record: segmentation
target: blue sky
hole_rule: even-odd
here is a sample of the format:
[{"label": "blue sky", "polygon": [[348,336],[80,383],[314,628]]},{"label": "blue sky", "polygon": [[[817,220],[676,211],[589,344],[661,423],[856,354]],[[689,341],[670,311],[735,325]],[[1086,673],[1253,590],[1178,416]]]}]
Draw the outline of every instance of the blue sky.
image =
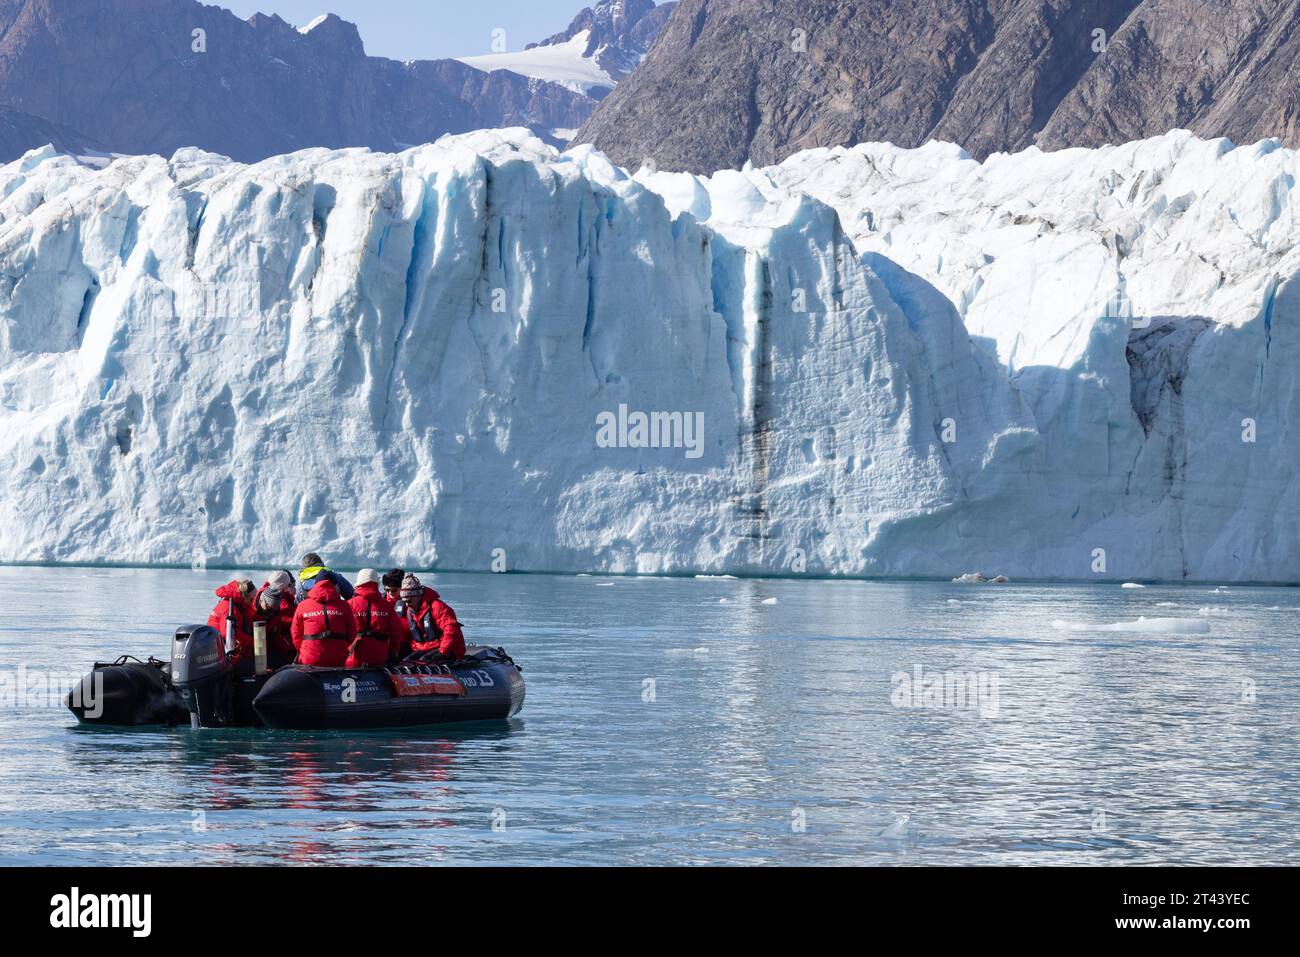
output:
[{"label": "blue sky", "polygon": [[593,5],[597,0],[206,0],[215,5],[226,7],[243,19],[257,12],[275,14],[300,27],[322,13],[332,12],[357,24],[368,54],[403,60],[471,55],[489,53],[493,29],[505,29],[507,49],[514,50],[563,30],[582,8]]}]

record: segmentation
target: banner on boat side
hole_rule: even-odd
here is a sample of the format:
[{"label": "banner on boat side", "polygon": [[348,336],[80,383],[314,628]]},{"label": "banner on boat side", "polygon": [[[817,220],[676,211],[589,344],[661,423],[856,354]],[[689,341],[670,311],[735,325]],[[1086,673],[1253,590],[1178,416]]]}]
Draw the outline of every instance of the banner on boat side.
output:
[{"label": "banner on boat side", "polygon": [[440,695],[463,696],[466,689],[459,679],[453,676],[445,675],[393,674],[390,677],[395,693],[399,696]]}]

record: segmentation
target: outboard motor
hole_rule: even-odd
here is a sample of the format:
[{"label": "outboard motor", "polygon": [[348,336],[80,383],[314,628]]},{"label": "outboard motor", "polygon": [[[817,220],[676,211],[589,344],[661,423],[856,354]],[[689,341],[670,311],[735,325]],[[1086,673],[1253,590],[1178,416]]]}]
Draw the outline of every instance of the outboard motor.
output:
[{"label": "outboard motor", "polygon": [[172,682],[190,714],[191,727],[225,727],[235,723],[232,687],[235,667],[233,656],[227,652],[222,635],[207,624],[184,626],[176,631],[173,643],[171,665]]}]

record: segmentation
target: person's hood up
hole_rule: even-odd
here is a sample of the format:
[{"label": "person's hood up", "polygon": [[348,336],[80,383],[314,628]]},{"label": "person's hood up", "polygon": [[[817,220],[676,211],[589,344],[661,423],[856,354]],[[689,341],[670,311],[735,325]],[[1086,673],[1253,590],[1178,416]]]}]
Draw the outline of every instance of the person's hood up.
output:
[{"label": "person's hood up", "polygon": [[215,590],[215,595],[220,598],[224,599],[233,598],[244,604],[245,601],[239,590],[239,580],[233,580],[221,586]]},{"label": "person's hood up", "polygon": [[299,575],[299,580],[304,582],[312,579],[320,575],[320,573],[331,570],[326,566],[322,565],[304,566]]},{"label": "person's hood up", "polygon": [[381,598],[379,582],[371,582],[366,582],[356,585],[354,589],[355,593],[370,598]]}]

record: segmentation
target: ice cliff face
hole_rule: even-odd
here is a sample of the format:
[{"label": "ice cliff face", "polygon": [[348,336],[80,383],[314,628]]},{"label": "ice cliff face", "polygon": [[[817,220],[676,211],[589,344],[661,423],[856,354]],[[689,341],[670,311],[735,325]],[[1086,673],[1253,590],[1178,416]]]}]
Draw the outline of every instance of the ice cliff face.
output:
[{"label": "ice cliff face", "polygon": [[587,146],[561,155],[520,130],[463,135],[398,154],[313,149],[247,166],[195,151],[122,159],[99,171],[44,150],[0,170],[0,560],[78,560],[266,565],[318,548],[334,562],[519,570],[947,575],[971,569],[1021,576],[1300,579],[1297,433],[1295,154],[1270,143],[1241,148],[1180,133],[1117,148],[994,156],[981,166],[950,146],[809,151],[770,169],[715,174],[624,173]]}]

